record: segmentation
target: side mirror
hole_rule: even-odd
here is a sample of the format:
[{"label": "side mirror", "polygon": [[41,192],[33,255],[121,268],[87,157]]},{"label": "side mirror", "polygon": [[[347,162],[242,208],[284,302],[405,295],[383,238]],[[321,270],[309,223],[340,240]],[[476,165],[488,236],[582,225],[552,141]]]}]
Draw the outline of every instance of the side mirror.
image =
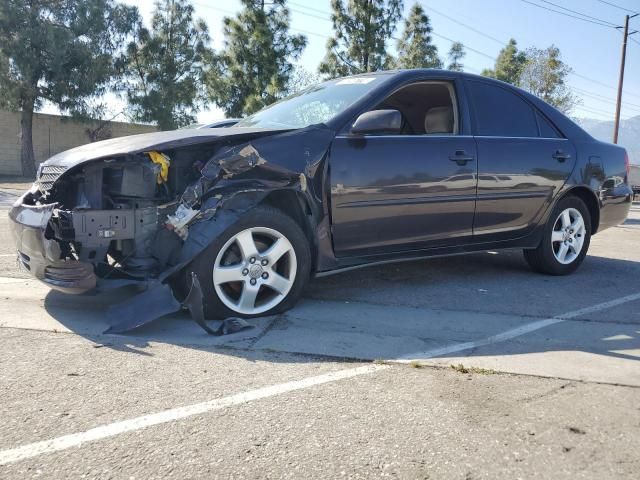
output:
[{"label": "side mirror", "polygon": [[402,115],[398,110],[390,109],[384,110],[376,110],[365,112],[358,117],[351,128],[351,133],[363,135],[366,134],[400,134],[402,126]]}]

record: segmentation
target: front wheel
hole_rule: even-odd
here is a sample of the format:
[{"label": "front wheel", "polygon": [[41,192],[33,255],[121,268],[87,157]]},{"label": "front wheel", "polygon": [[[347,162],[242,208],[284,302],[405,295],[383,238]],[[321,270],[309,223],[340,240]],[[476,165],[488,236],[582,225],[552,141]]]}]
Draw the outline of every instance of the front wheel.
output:
[{"label": "front wheel", "polygon": [[204,312],[206,317],[219,319],[234,316],[247,318],[278,313],[291,308],[299,298],[310,273],[311,262],[309,240],[295,221],[278,209],[262,206],[250,210],[213,242],[203,253],[198,256],[186,273],[188,279],[191,271],[197,273],[203,292]]},{"label": "front wheel", "polygon": [[545,227],[543,238],[540,244],[536,249],[524,250],[525,259],[534,270],[551,275],[566,275],[575,271],[582,262],[587,253],[589,247],[591,234],[591,224],[589,212],[583,201],[579,198],[570,196],[560,200],[554,209]]}]

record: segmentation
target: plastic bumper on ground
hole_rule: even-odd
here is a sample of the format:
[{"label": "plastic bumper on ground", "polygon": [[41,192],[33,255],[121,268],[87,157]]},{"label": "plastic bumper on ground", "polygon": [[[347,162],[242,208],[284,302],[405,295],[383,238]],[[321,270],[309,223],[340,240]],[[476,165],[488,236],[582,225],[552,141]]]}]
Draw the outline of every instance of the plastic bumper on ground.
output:
[{"label": "plastic bumper on ground", "polygon": [[60,260],[60,245],[56,240],[46,238],[45,233],[55,205],[35,206],[22,205],[21,201],[18,201],[9,212],[10,222],[10,228],[17,249],[18,263],[22,270],[26,271],[52,288],[66,293],[77,294],[84,293],[96,287],[96,277],[92,264],[71,260]]}]

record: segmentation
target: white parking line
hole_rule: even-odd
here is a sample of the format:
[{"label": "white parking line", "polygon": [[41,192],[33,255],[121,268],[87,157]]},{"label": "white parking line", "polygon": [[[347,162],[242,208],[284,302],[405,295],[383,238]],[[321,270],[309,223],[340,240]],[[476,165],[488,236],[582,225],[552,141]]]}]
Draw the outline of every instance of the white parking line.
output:
[{"label": "white parking line", "polygon": [[408,354],[393,360],[398,363],[408,363],[412,361],[423,360],[458,352],[505,341],[521,336],[525,334],[587,314],[603,310],[636,300],[640,300],[640,293],[634,294],[573,311],[554,317],[529,323],[513,329],[476,341],[466,342],[434,349],[427,351]]},{"label": "white parking line", "polygon": [[[33,443],[0,452],[0,466],[26,459],[71,448],[87,443],[152,426],[234,406],[269,397],[358,376],[372,373],[388,368],[388,365],[373,364],[344,370],[270,386],[201,403],[167,410],[101,426],[82,432]],[[418,353],[393,360],[402,363],[415,359],[425,359],[501,342],[586,314],[606,309],[640,299],[640,293],[631,295],[560,315],[556,317],[533,322],[478,341],[462,343]]]},{"label": "white parking line", "polygon": [[0,452],[0,465],[6,464],[41,455],[67,449],[86,443],[141,429],[155,425],[183,419],[191,416],[218,410],[252,401],[277,395],[375,372],[390,366],[374,364],[348,369],[275,385],[265,387],[197,404],[167,410],[160,412],[97,427],[84,432],[67,435],[44,441],[34,443]]},{"label": "white parking line", "polygon": [[558,318],[551,318],[543,320],[532,322],[516,328],[476,341],[466,342],[438,348],[422,352],[411,353],[395,359],[393,361],[399,363],[408,363],[412,361],[423,360],[484,346],[512,339],[557,323],[565,321]]}]

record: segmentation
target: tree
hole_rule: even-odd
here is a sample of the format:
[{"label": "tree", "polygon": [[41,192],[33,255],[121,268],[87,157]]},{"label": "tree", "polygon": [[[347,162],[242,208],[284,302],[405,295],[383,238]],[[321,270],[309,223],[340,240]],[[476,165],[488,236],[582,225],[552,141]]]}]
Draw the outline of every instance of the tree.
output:
[{"label": "tree", "polygon": [[322,80],[318,74],[310,71],[299,65],[295,65],[286,90],[283,96],[287,96],[301,91],[310,86],[320,83]]},{"label": "tree", "polygon": [[463,44],[459,42],[454,42],[451,47],[448,54],[449,60],[450,62],[447,68],[448,70],[457,71],[463,71],[464,65],[460,62],[466,55]]},{"label": "tree", "polygon": [[569,113],[578,101],[566,84],[566,77],[572,72],[571,68],[562,61],[559,49],[553,45],[545,49],[530,48],[526,50],[527,61],[522,72],[519,83],[522,88],[539,97],[565,113]]},{"label": "tree", "polygon": [[524,67],[527,62],[527,54],[523,51],[519,51],[517,47],[517,43],[515,39],[510,39],[507,45],[500,51],[493,70],[488,69],[482,70],[482,75],[494,78],[515,85],[519,84],[521,74]]},{"label": "tree", "polygon": [[264,1],[242,0],[243,10],[234,18],[224,17],[223,24],[225,48],[217,58],[216,64],[206,79],[211,99],[224,110],[227,116],[238,117],[252,113],[277,100],[287,88],[293,71],[292,60],[298,59],[306,45],[306,36],[289,34],[289,12],[285,5],[285,0],[273,0],[267,5]]},{"label": "tree", "polygon": [[127,96],[132,119],[145,122],[156,122],[162,130],[174,129],[194,122],[196,113],[206,100],[206,92],[204,86],[204,62],[211,59],[213,52],[208,46],[210,40],[207,27],[203,19],[193,19],[194,8],[188,0],[156,0],[154,13],[151,22],[151,30],[140,28],[135,42],[130,43],[127,49],[127,71],[128,75]]},{"label": "tree", "polygon": [[398,68],[442,68],[442,62],[438,56],[437,46],[432,43],[430,20],[419,3],[415,3],[411,9],[408,17],[405,21],[405,25],[403,34],[397,45],[398,56],[396,64]]},{"label": "tree", "polygon": [[140,21],[137,9],[119,4],[114,0],[1,0],[0,5],[0,106],[21,111],[21,163],[23,176],[35,176],[35,162],[33,150],[32,131],[33,113],[46,101],[73,115],[91,115],[88,100],[101,97],[117,74],[121,52],[120,45],[124,44],[136,24]]},{"label": "tree", "polygon": [[327,52],[319,67],[319,72],[329,78],[337,77],[380,70],[389,65],[391,60],[386,51],[386,43],[391,37],[401,16],[403,5],[402,0],[349,0],[345,6],[342,0],[331,0],[332,12],[331,19],[335,35],[327,41]]}]

